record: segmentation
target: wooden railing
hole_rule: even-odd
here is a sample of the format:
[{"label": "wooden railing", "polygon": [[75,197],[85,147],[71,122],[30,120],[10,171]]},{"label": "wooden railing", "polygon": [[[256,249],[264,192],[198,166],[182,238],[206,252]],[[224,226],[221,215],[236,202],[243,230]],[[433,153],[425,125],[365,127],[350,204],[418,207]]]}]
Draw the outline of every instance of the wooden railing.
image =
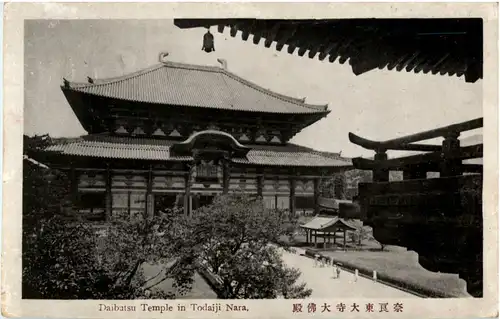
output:
[{"label": "wooden railing", "polygon": [[[483,144],[461,147],[459,137],[462,132],[482,127],[483,122],[481,118],[470,121],[381,142],[372,141],[349,133],[350,142],[376,152],[374,160],[358,158],[353,160],[354,168],[373,171],[373,182],[359,184],[360,217],[365,223],[373,227],[374,237],[383,244],[403,246],[418,253],[420,264],[431,271],[453,273],[457,273],[467,281],[468,292],[475,297],[481,297],[483,286],[482,270],[483,232],[482,203],[482,165],[474,164],[464,164],[463,160],[483,157]],[[425,153],[398,158],[388,159],[387,150],[401,150],[420,151]],[[389,174],[391,170],[403,171],[403,181],[389,182]],[[417,144],[417,142],[440,137],[444,138],[442,145]],[[439,172],[440,178],[427,179],[427,172]]]}]

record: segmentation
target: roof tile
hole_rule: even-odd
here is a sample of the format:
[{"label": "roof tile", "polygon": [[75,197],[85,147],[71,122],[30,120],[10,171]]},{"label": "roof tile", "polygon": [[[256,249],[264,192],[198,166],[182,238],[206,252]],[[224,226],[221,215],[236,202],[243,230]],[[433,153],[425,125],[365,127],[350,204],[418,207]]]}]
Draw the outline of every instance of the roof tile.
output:
[{"label": "roof tile", "polygon": [[259,112],[304,114],[309,113],[327,113],[327,106],[307,104],[302,100],[279,94],[263,88],[240,77],[222,68],[216,67],[191,65],[171,62],[165,62],[144,70],[112,79],[94,80],[94,83],[70,83],[68,88],[63,88],[94,95],[133,101],[158,104],[186,106]]},{"label": "roof tile", "polygon": [[[174,143],[173,141],[135,138],[100,136],[87,136],[77,141],[53,145],[46,149],[48,152],[58,152],[67,155],[97,157],[104,158],[154,160],[185,161],[193,160],[190,156],[170,156],[170,146]],[[343,158],[327,157],[313,151],[306,151],[307,149],[291,144],[282,146],[264,147],[265,149],[252,148],[247,154],[246,158],[233,158],[233,162],[243,164],[277,166],[330,167],[337,167],[352,166],[351,160]]]}]

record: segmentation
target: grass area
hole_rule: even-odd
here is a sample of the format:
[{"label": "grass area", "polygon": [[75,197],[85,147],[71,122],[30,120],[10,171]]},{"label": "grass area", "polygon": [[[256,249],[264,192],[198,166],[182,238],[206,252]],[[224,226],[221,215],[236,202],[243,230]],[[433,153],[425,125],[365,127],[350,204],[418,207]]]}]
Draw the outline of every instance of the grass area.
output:
[{"label": "grass area", "polygon": [[322,254],[331,258],[335,261],[341,263],[348,268],[357,268],[360,272],[371,273],[376,270],[378,274],[378,278],[399,286],[412,290],[443,297],[470,297],[466,291],[466,284],[464,280],[459,279],[458,275],[432,272],[425,269],[418,264],[418,257],[416,253],[405,251],[351,251],[343,252],[321,251]]},{"label": "grass area", "polygon": [[[202,277],[197,273],[195,273],[194,280],[191,291],[184,295],[176,296],[176,299],[218,299],[216,294]],[[145,278],[149,278],[153,277],[161,270],[161,266],[156,266],[145,264],[142,269],[144,274]],[[172,286],[173,280],[166,280],[163,282],[156,286],[166,292],[175,292],[175,288]],[[155,282],[153,279],[151,283]]]}]

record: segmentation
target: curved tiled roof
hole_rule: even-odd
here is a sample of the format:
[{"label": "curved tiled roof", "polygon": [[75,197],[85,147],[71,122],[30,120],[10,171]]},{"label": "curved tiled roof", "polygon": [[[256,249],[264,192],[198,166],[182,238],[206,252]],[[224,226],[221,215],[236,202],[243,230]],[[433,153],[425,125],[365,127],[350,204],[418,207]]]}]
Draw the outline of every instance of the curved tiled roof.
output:
[{"label": "curved tiled roof", "polygon": [[99,80],[94,79],[92,83],[79,83],[69,82],[61,89],[76,91],[98,96],[147,103],[198,107],[257,112],[302,114],[319,113],[328,113],[327,105],[314,105],[304,103],[304,99],[299,99],[290,97],[270,91],[240,77],[220,67],[194,65],[171,62],[163,62],[152,67],[119,77]]},{"label": "curved tiled roof", "polygon": [[[92,135],[83,137],[79,140],[53,145],[47,148],[46,151],[60,153],[64,155],[95,157],[101,158],[120,159],[159,160],[172,161],[188,161],[193,159],[189,156],[171,156],[170,149],[175,141],[139,138],[119,137]],[[254,165],[279,166],[302,167],[348,167],[352,165],[351,159],[330,157],[324,156],[316,152],[291,144],[286,145],[266,146],[265,147],[253,146],[247,154],[245,158],[234,158],[231,160],[235,163]]]},{"label": "curved tiled roof", "polygon": [[345,228],[353,230],[357,229],[356,225],[357,223],[353,221],[348,221],[342,218],[336,217],[329,217],[317,216],[306,224],[299,226],[306,229],[319,230],[319,231],[323,230],[327,230],[335,226],[339,226]]}]

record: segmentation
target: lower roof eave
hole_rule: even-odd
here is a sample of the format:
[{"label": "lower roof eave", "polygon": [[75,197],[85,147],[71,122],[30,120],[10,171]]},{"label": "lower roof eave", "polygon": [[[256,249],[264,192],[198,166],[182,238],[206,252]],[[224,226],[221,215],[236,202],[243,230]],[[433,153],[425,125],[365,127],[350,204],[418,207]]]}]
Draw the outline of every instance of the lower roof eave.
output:
[{"label": "lower roof eave", "polygon": [[[163,158],[150,158],[128,157],[116,156],[118,157],[93,156],[89,156],[81,154],[67,154],[57,151],[41,151],[29,156],[48,164],[52,163],[55,164],[59,162],[63,162],[68,163],[67,159],[78,159],[82,160],[87,159],[110,161],[137,161],[153,163],[169,163],[167,162],[176,163],[183,162],[188,163],[194,161],[193,157],[188,156]],[[344,170],[352,168],[352,165],[345,165],[341,166],[331,165],[294,165],[280,164],[268,163],[270,164],[262,163],[257,163],[237,161],[232,161],[232,164],[239,166],[257,168],[272,167],[276,167],[296,169],[340,170]]]}]

